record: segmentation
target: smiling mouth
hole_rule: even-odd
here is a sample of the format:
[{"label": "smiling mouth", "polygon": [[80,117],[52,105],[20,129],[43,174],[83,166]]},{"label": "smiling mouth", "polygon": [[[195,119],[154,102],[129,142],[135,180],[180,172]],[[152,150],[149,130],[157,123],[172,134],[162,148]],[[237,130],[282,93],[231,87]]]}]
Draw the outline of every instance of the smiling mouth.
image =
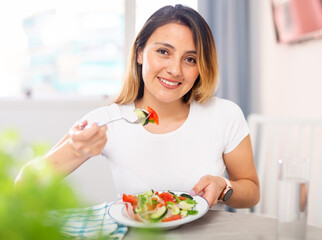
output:
[{"label": "smiling mouth", "polygon": [[173,82],[163,79],[159,77],[159,80],[164,83],[171,86],[176,86],[182,84],[179,82]]}]

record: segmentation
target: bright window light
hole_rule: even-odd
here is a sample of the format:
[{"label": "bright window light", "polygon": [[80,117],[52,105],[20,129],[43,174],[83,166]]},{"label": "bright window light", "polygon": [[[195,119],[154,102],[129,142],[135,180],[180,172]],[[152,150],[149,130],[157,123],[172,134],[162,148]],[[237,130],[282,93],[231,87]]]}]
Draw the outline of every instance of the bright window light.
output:
[{"label": "bright window light", "polygon": [[[35,98],[42,98],[68,96],[90,96],[113,95],[117,93],[121,86],[125,65],[126,52],[129,47],[126,40],[129,36],[125,25],[129,22],[135,22],[135,32],[137,33],[147,18],[156,10],[165,5],[179,3],[197,8],[197,0],[174,1],[166,0],[161,1],[141,0],[136,0],[135,14],[126,14],[125,9],[130,0],[54,0],[13,0],[0,2],[0,29],[1,33],[0,42],[0,97],[8,97],[27,96]],[[132,16],[134,21],[125,20]],[[134,23],[129,27],[134,28]]]}]

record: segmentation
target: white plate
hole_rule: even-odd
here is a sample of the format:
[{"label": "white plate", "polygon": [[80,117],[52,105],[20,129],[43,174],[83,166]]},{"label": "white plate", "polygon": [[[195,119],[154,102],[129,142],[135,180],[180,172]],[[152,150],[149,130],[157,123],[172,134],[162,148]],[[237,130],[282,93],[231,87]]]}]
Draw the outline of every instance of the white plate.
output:
[{"label": "white plate", "polygon": [[[194,196],[193,198],[197,203],[194,209],[198,211],[198,214],[194,215],[189,215],[181,219],[168,222],[148,223],[144,223],[133,220],[129,218],[126,212],[125,204],[121,204],[123,201],[120,199],[111,205],[108,212],[111,218],[120,224],[131,227],[142,228],[153,228],[170,229],[175,228],[179,226],[193,221],[200,218],[208,211],[209,205],[207,201],[202,197],[198,196]],[[177,195],[184,193],[189,194],[185,192],[171,191]],[[164,190],[159,192],[165,192]]]}]

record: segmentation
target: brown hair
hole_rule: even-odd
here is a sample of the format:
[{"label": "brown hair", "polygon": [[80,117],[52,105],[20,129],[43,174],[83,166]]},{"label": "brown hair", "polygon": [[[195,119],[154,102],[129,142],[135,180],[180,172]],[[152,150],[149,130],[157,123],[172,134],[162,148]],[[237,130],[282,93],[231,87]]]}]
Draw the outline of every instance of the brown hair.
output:
[{"label": "brown hair", "polygon": [[212,33],[207,23],[198,12],[191,8],[178,4],[174,6],[166,6],[156,11],[146,22],[136,38],[131,50],[122,88],[120,93],[114,101],[115,103],[122,104],[126,104],[131,103],[138,99],[142,98],[144,93],[144,83],[142,77],[142,66],[137,63],[138,50],[144,49],[146,43],[155,30],[159,27],[173,22],[185,25],[191,29],[196,46],[197,54],[197,64],[199,72],[199,75],[190,91],[183,97],[183,101],[188,103],[193,99],[201,103],[202,103],[212,97],[218,84],[218,68],[216,48]]}]

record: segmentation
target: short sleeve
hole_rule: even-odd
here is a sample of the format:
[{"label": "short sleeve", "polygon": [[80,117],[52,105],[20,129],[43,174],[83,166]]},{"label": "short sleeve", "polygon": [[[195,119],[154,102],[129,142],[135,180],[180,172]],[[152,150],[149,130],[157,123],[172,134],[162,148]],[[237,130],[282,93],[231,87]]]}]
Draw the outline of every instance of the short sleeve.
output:
[{"label": "short sleeve", "polygon": [[234,103],[233,103],[229,106],[230,108],[228,112],[230,113],[228,114],[227,115],[227,124],[225,130],[224,136],[225,146],[224,154],[228,153],[233,151],[249,133],[249,128],[246,120],[242,111],[238,105]]}]

